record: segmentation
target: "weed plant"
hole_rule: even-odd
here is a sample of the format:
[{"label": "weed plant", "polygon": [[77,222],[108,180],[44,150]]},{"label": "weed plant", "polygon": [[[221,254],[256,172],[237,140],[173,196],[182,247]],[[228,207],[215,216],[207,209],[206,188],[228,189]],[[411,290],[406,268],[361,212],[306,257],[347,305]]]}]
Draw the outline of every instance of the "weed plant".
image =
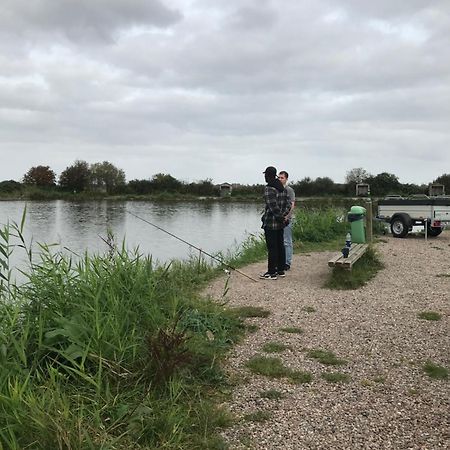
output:
[{"label": "weed plant", "polygon": [[440,379],[447,380],[449,377],[449,370],[445,367],[436,364],[430,361],[428,361],[423,365],[423,369],[426,374],[430,377],[436,379]]},{"label": "weed plant", "polygon": [[197,297],[198,286],[218,271],[203,261],[174,262],[164,266],[155,266],[150,258],[122,249],[114,249],[105,255],[87,255],[76,261],[61,253],[53,254],[49,248],[41,246],[41,258],[37,261],[30,260],[30,269],[24,273],[26,281],[18,286],[12,281],[9,260],[16,239],[21,247],[26,247],[22,233],[23,223],[4,226],[0,231],[0,428],[0,449],[92,449],[223,448],[223,443],[215,432],[216,428],[230,423],[230,415],[217,407],[211,392],[223,383],[224,377],[219,365],[220,357],[237,340],[243,329],[240,319],[220,305]]}]

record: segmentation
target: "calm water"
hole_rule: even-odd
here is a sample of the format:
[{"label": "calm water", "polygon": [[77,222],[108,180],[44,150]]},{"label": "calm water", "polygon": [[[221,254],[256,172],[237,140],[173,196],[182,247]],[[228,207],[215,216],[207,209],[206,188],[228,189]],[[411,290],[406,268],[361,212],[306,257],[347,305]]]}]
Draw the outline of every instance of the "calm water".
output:
[{"label": "calm water", "polygon": [[[41,202],[37,201],[27,202],[27,212],[24,232],[27,242],[58,244],[58,248],[66,247],[79,254],[87,250],[91,252],[106,252],[107,246],[99,236],[105,238],[108,229],[112,230],[118,243],[125,239],[126,247],[132,249],[139,246],[141,253],[150,254],[161,263],[175,258],[184,259],[196,251],[179,241],[129,214],[131,212],[186,240],[210,253],[234,248],[250,234],[260,232],[260,213],[263,206],[255,203],[247,204],[202,203],[171,203],[94,201],[77,203],[58,200]],[[22,201],[1,201],[0,206],[0,224],[5,224],[8,220],[19,222],[26,204]],[[18,255],[13,256],[17,265]]]}]

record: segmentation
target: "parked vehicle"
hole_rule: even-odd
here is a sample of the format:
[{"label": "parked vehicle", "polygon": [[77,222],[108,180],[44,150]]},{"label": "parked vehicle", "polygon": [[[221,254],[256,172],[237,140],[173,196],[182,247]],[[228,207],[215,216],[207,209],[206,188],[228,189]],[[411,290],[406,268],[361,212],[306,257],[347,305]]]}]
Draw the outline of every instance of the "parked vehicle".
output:
[{"label": "parked vehicle", "polygon": [[432,237],[437,237],[450,222],[450,196],[429,197],[425,195],[418,195],[405,198],[400,196],[388,196],[384,199],[378,202],[378,211],[377,218],[390,224],[391,231],[394,237],[405,237],[413,228],[413,226],[422,226],[426,227],[428,235]]}]

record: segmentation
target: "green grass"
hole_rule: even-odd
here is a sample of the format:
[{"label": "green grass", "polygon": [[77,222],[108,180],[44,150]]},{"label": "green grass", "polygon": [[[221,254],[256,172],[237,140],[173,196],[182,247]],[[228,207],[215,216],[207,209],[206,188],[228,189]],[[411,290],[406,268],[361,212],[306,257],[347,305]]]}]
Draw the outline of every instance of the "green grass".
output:
[{"label": "green grass", "polygon": [[282,378],[284,377],[288,378],[293,382],[297,384],[304,383],[309,383],[312,379],[312,375],[308,372],[296,371],[292,370],[285,366],[280,358],[259,356],[255,356],[246,363],[246,367],[253,373],[263,375],[270,378]]},{"label": "green grass", "polygon": [[262,349],[263,351],[269,353],[280,353],[291,348],[287,345],[282,343],[276,342],[269,342],[263,345]]},{"label": "green grass", "polygon": [[246,363],[246,367],[250,369],[251,372],[269,377],[270,378],[276,378],[287,377],[290,372],[288,368],[284,366],[280,358],[274,357],[255,356]]},{"label": "green grass", "polygon": [[231,308],[230,310],[236,317],[243,318],[251,318],[253,317],[266,318],[270,315],[270,311],[265,309],[261,307],[249,306],[243,306],[241,307]]},{"label": "green grass", "polygon": [[450,274],[444,273],[440,274],[437,274],[436,277],[443,278],[450,278]]},{"label": "green grass", "polygon": [[268,420],[272,417],[271,413],[267,411],[255,411],[255,412],[244,415],[243,420],[249,422],[264,422]]},{"label": "green grass", "polygon": [[253,333],[257,332],[260,328],[259,326],[252,324],[247,324],[246,323],[245,328],[249,333]]},{"label": "green grass", "polygon": [[441,316],[442,317],[440,313],[431,311],[425,311],[420,313],[419,312],[418,317],[419,319],[433,321],[437,321],[441,320]]},{"label": "green grass", "polygon": [[304,331],[299,327],[285,327],[280,329],[281,332],[295,334],[303,334]]},{"label": "green grass", "polygon": [[281,392],[277,390],[273,389],[270,390],[264,391],[260,391],[259,393],[261,398],[264,398],[272,400],[280,400],[286,396]]},{"label": "green grass", "polygon": [[302,307],[302,311],[309,313],[317,312],[316,311],[316,309],[314,307],[310,306],[304,306],[306,307]]},{"label": "green grass", "polygon": [[384,267],[375,250],[373,247],[370,246],[365,253],[353,266],[352,271],[338,267],[334,267],[329,278],[325,284],[325,288],[340,290],[349,290],[356,289],[364,285],[376,275],[378,271]]},{"label": "green grass", "polygon": [[348,229],[348,223],[342,220],[343,210],[331,208],[320,209],[308,209],[297,207],[295,214],[295,219],[292,227],[293,239],[302,242],[315,243],[331,241],[340,237],[344,239]]},{"label": "green grass", "polygon": [[309,372],[304,371],[300,371],[296,370],[298,371],[291,371],[289,375],[290,380],[291,379],[293,383],[298,384],[310,383],[312,381],[313,377],[311,373]]},{"label": "green grass", "polygon": [[315,349],[308,351],[307,356],[312,359],[316,359],[319,362],[325,365],[340,365],[347,364],[345,360],[337,358],[337,357],[333,352],[325,350],[319,349]]},{"label": "green grass", "polygon": [[218,271],[198,259],[156,267],[151,259],[135,253],[116,250],[106,255],[87,255],[76,261],[42,246],[42,260],[35,260],[24,284],[18,286],[13,283],[8,268],[8,261],[12,247],[12,232],[22,240],[23,224],[0,228],[0,448],[16,449],[29,448],[40,450],[64,448],[84,449],[225,448],[216,430],[232,423],[229,414],[218,406],[220,389],[226,385],[226,377],[221,368],[221,360],[245,330],[242,322],[234,313],[212,301],[198,297],[198,289]]},{"label": "green grass", "polygon": [[350,381],[351,377],[347,374],[339,372],[323,372],[321,375],[323,379],[324,379],[329,382],[334,383],[346,383]]},{"label": "green grass", "polygon": [[449,376],[449,372],[447,368],[443,367],[444,366],[437,365],[430,361],[428,361],[423,365],[423,369],[426,374],[430,377],[436,379],[438,379],[447,380]]}]

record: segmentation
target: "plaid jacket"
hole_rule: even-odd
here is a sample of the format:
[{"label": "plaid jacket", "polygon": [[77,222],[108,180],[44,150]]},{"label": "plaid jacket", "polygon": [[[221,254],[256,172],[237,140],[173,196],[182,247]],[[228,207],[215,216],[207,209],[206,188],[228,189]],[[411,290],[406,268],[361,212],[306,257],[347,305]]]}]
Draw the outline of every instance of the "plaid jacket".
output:
[{"label": "plaid jacket", "polygon": [[270,186],[266,186],[264,191],[265,209],[264,213],[261,219],[262,221],[262,228],[274,230],[284,229],[285,225],[284,219],[290,210],[291,202],[288,198],[287,190],[279,191],[275,188]]}]

